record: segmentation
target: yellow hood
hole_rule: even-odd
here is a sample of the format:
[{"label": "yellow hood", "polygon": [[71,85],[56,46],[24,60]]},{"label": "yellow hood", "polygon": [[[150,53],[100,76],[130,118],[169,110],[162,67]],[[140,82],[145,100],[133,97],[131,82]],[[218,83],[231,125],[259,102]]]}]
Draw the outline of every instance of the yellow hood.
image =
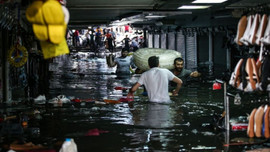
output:
[{"label": "yellow hood", "polygon": [[26,10],[26,17],[29,22],[34,23],[41,24],[45,24],[43,17],[42,9],[41,9],[43,5],[43,1],[34,1]]}]

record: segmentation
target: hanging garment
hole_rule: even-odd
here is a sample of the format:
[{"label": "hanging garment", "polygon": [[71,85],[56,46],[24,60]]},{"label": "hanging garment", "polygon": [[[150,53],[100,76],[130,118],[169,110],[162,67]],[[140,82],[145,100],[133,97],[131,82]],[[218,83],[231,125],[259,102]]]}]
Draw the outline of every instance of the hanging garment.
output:
[{"label": "hanging garment", "polygon": [[247,82],[247,86],[245,87],[243,86],[245,92],[251,92],[257,89],[258,87],[259,82],[260,82],[258,74],[258,70],[256,66],[256,64],[254,58],[248,58],[246,64],[245,69],[248,75],[247,79],[246,77]]},{"label": "hanging garment", "polygon": [[244,60],[240,68],[240,73],[241,71],[240,77],[241,75],[241,81],[239,86],[238,89],[243,91],[244,89],[247,85],[247,78],[246,80],[247,76],[246,67],[247,62],[247,58],[244,58]]},{"label": "hanging garment", "polygon": [[261,73],[262,73],[261,69],[263,56],[262,55],[264,51],[264,44],[262,43],[260,47],[260,50],[258,59],[256,63],[256,66],[258,70],[258,75],[260,79],[261,77]]},{"label": "hanging garment", "polygon": [[255,43],[256,45],[260,45],[261,43],[260,39],[261,41],[261,39],[264,35],[264,33],[266,29],[268,18],[268,17],[265,13],[262,17],[262,19],[261,19],[259,27],[256,34],[256,38]]},{"label": "hanging garment", "polygon": [[46,1],[34,1],[26,10],[26,17],[28,21],[32,23],[34,33],[38,40],[40,40],[42,50],[44,58],[45,59],[46,59],[50,58],[69,53],[69,50],[67,45],[65,36],[66,34],[66,30],[69,18],[69,15],[68,10],[57,1],[52,0],[48,0]]},{"label": "hanging garment", "polygon": [[261,137],[269,138],[270,136],[269,120],[270,116],[269,114],[270,110],[270,107],[267,105],[261,105],[259,108],[255,108],[253,109],[248,117],[248,124],[247,133],[248,137],[252,138],[256,136],[256,137],[260,138]]},{"label": "hanging garment", "polygon": [[234,87],[239,89],[239,88],[241,81],[240,72],[241,66],[244,60],[245,59],[240,59],[237,64],[235,68],[233,73],[232,74],[230,79],[229,84]]},{"label": "hanging garment", "polygon": [[244,35],[243,35],[241,39],[240,37],[240,43],[241,41],[244,45],[248,46],[249,45],[247,41],[248,40],[248,36],[251,28],[254,16],[252,15],[251,15],[247,17],[247,26],[245,30]]},{"label": "hanging garment", "polygon": [[240,40],[241,37],[242,39],[242,35],[243,36],[247,26],[247,16],[242,16],[238,23],[237,33],[236,37],[234,41],[236,43],[239,45],[243,45],[243,44]]},{"label": "hanging garment", "polygon": [[255,114],[254,119],[255,120],[254,125],[254,132],[256,137],[262,137],[262,124],[264,112],[264,107],[263,105],[259,107]]},{"label": "hanging garment", "polygon": [[250,45],[254,45],[255,43],[256,38],[256,34],[258,29],[261,18],[261,15],[260,14],[256,14],[253,20],[252,25],[249,32],[247,41]]},{"label": "hanging garment", "polygon": [[247,92],[251,92],[257,89],[259,85],[260,80],[259,79],[258,71],[254,58],[248,57],[250,58],[243,58],[239,60],[232,74],[230,79],[229,84],[238,89]]},{"label": "hanging garment", "polygon": [[265,138],[269,138],[270,136],[270,131],[269,128],[270,130],[269,126],[270,128],[269,123],[269,117],[270,107],[266,105],[264,110],[263,125],[262,131],[263,135]]},{"label": "hanging garment", "polygon": [[254,117],[257,110],[257,108],[254,108],[250,114],[248,119],[249,119],[248,127],[247,132],[248,137],[252,138],[253,137],[255,136],[254,131]]},{"label": "hanging garment", "polygon": [[261,83],[259,85],[259,89],[262,91],[270,91],[270,84],[269,86],[270,82],[270,56],[268,52],[268,50],[266,54],[264,57],[261,68]]},{"label": "hanging garment", "polygon": [[261,40],[261,42],[267,45],[270,45],[270,16],[268,16],[268,21],[266,29],[265,28],[264,36]]}]

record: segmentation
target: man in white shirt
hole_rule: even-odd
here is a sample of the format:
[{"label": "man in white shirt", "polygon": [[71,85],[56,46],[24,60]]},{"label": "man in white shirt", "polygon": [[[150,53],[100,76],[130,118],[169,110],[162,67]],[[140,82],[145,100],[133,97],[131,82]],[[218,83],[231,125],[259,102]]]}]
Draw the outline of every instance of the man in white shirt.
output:
[{"label": "man in white shirt", "polygon": [[151,69],[143,73],[136,84],[131,88],[128,94],[128,98],[132,98],[133,97],[133,93],[142,85],[144,85],[147,91],[148,95],[149,101],[154,102],[171,102],[168,91],[168,87],[169,81],[173,81],[173,82],[177,83],[176,89],[172,92],[174,96],[178,95],[178,93],[182,85],[182,80],[175,76],[172,72],[167,69],[161,68],[159,68],[159,59],[157,56],[153,56],[148,59],[148,64]]}]

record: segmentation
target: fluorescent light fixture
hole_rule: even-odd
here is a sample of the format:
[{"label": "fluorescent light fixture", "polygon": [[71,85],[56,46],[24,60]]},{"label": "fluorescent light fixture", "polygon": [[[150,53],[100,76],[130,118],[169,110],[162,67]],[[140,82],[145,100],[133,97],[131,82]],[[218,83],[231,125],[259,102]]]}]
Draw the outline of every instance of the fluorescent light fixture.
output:
[{"label": "fluorescent light fixture", "polygon": [[167,16],[159,15],[148,15],[144,17],[147,18],[162,18]]},{"label": "fluorescent light fixture", "polygon": [[211,6],[206,6],[192,5],[184,5],[180,7],[177,8],[180,9],[205,9],[210,7]]},{"label": "fluorescent light fixture", "polygon": [[228,0],[196,0],[191,3],[222,3]]}]

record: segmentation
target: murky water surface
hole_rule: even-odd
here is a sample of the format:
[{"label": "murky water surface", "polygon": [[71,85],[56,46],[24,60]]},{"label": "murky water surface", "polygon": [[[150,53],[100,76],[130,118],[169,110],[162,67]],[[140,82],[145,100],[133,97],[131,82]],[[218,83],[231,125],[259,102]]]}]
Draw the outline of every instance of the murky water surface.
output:
[{"label": "murky water surface", "polygon": [[[34,124],[40,128],[40,135],[37,137],[30,137],[38,141],[49,141],[53,142],[68,137],[74,138],[80,152],[99,151],[195,151],[242,151],[262,146],[268,146],[262,144],[256,145],[224,146],[225,142],[225,136],[224,132],[214,129],[213,124],[214,113],[221,115],[224,109],[223,102],[223,90],[212,90],[212,86],[213,82],[209,81],[203,82],[191,82],[187,85],[183,86],[178,97],[171,97],[172,103],[168,104],[163,104],[149,103],[146,96],[142,96],[143,89],[137,91],[134,102],[129,103],[111,104],[99,104],[92,102],[87,102],[58,105],[46,104],[48,105],[36,105],[34,108],[40,109],[42,119]],[[134,75],[125,79],[120,79],[114,74],[115,68],[108,68],[104,58],[94,58],[88,53],[82,53],[75,55],[67,56],[55,59],[49,69],[53,71],[49,83],[51,98],[61,94],[70,97],[82,99],[92,99],[98,101],[102,101],[102,99],[118,99],[126,95],[127,92],[113,89],[118,86],[125,87],[131,87],[138,79],[140,75]],[[243,98],[241,105],[234,105],[232,100],[230,103],[230,115],[232,120],[246,122],[247,115],[252,109],[253,105],[251,107],[249,101],[245,102],[244,100],[252,100],[257,101],[257,97],[249,96],[247,99]],[[246,135],[246,131],[230,131],[230,140],[236,138],[242,138],[245,140],[249,140]]]}]

